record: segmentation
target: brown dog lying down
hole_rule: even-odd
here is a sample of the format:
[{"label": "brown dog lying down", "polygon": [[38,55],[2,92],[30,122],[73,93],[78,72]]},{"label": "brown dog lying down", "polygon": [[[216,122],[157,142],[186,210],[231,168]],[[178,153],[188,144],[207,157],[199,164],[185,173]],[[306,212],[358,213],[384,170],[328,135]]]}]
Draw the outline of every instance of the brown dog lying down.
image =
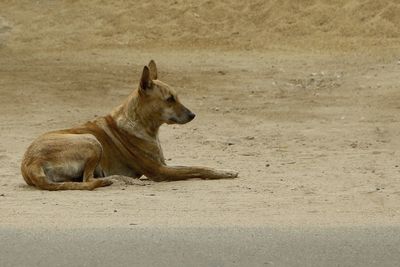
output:
[{"label": "brown dog lying down", "polygon": [[139,87],[127,98],[125,102],[113,110],[111,114],[98,118],[79,127],[46,133],[35,140],[29,147],[24,156],[21,167],[22,174],[27,184],[46,190],[92,190],[98,187],[111,185],[112,181],[107,178],[100,178],[112,175],[122,175],[137,178],[143,175],[154,181],[173,181],[194,178],[211,179],[234,178],[239,174],[233,171],[224,171],[201,167],[166,166],[158,135],[159,128],[163,123],[172,124],[184,124],[192,120],[196,116],[191,111],[181,104],[176,93],[171,87],[157,79],[157,69],[154,61],[150,61],[149,65],[144,67]]}]

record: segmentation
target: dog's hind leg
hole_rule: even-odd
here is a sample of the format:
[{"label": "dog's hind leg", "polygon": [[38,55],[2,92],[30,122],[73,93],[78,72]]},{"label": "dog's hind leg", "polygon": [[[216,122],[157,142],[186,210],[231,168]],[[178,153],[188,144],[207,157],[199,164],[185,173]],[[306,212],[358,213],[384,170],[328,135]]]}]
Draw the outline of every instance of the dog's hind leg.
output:
[{"label": "dog's hind leg", "polygon": [[94,174],[95,170],[98,166],[102,157],[102,146],[93,135],[85,134],[58,134],[50,133],[35,141],[27,151],[21,165],[21,170],[25,180],[29,184],[45,190],[92,190],[95,188],[112,184],[112,181],[108,179],[95,179]]},{"label": "dog's hind leg", "polygon": [[[90,156],[88,158],[85,163],[82,178],[83,182],[87,182],[92,180],[95,179],[94,176],[101,159],[103,151],[101,145],[97,146],[95,146],[94,153]],[[101,170],[97,172],[101,172]],[[98,179],[100,178],[95,178]]]},{"label": "dog's hind leg", "polygon": [[31,179],[36,187],[42,189],[51,191],[62,190],[92,190],[98,187],[108,186],[112,184],[112,181],[108,179],[89,179],[88,181],[80,182],[69,182],[71,181],[63,182],[57,182],[49,181],[45,174],[43,170],[40,166],[30,167],[30,175],[34,179]]}]

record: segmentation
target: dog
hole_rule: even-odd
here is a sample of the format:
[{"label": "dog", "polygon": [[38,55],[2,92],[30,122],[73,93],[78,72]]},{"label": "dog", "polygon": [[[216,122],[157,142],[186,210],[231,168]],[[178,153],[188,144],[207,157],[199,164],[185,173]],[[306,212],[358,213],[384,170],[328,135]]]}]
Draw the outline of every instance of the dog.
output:
[{"label": "dog", "polygon": [[109,115],[97,118],[82,125],[74,128],[49,132],[40,136],[28,147],[21,164],[22,175],[27,184],[45,190],[88,190],[111,185],[113,181],[107,176],[120,175],[138,178],[144,175],[149,179],[157,182],[164,181],[174,181],[194,178],[209,179],[237,178],[238,172],[232,171],[216,170],[204,167],[172,166],[166,166],[158,135],[160,126],[164,124],[186,124],[195,118],[195,114],[183,105],[180,101],[175,90],[165,83],[158,80],[157,65],[152,59],[148,66],[144,66],[138,88],[132,92],[124,102],[113,110]]}]

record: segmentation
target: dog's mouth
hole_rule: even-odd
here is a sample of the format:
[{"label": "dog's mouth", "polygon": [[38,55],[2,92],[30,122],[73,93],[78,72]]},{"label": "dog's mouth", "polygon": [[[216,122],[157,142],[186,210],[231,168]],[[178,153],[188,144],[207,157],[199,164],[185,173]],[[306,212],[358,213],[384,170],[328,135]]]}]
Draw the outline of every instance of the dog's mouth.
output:
[{"label": "dog's mouth", "polygon": [[171,117],[170,119],[169,117],[168,123],[170,124],[174,124],[179,123],[177,119],[173,117]]},{"label": "dog's mouth", "polygon": [[186,114],[181,118],[182,117],[177,117],[173,116],[169,117],[168,121],[166,122],[169,124],[185,124],[193,120],[195,116],[195,114],[191,112]]},{"label": "dog's mouth", "polygon": [[182,119],[184,120],[175,118],[169,118],[168,122],[166,123],[169,124],[185,124],[191,121],[192,119],[193,118]]}]

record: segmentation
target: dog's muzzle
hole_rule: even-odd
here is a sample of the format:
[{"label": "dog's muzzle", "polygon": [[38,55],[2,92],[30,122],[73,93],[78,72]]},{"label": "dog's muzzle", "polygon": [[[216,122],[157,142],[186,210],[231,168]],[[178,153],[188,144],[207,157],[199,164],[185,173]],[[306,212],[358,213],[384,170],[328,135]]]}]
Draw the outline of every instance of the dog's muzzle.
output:
[{"label": "dog's muzzle", "polygon": [[195,117],[196,115],[194,113],[190,112],[188,115],[189,121],[192,121]]}]

